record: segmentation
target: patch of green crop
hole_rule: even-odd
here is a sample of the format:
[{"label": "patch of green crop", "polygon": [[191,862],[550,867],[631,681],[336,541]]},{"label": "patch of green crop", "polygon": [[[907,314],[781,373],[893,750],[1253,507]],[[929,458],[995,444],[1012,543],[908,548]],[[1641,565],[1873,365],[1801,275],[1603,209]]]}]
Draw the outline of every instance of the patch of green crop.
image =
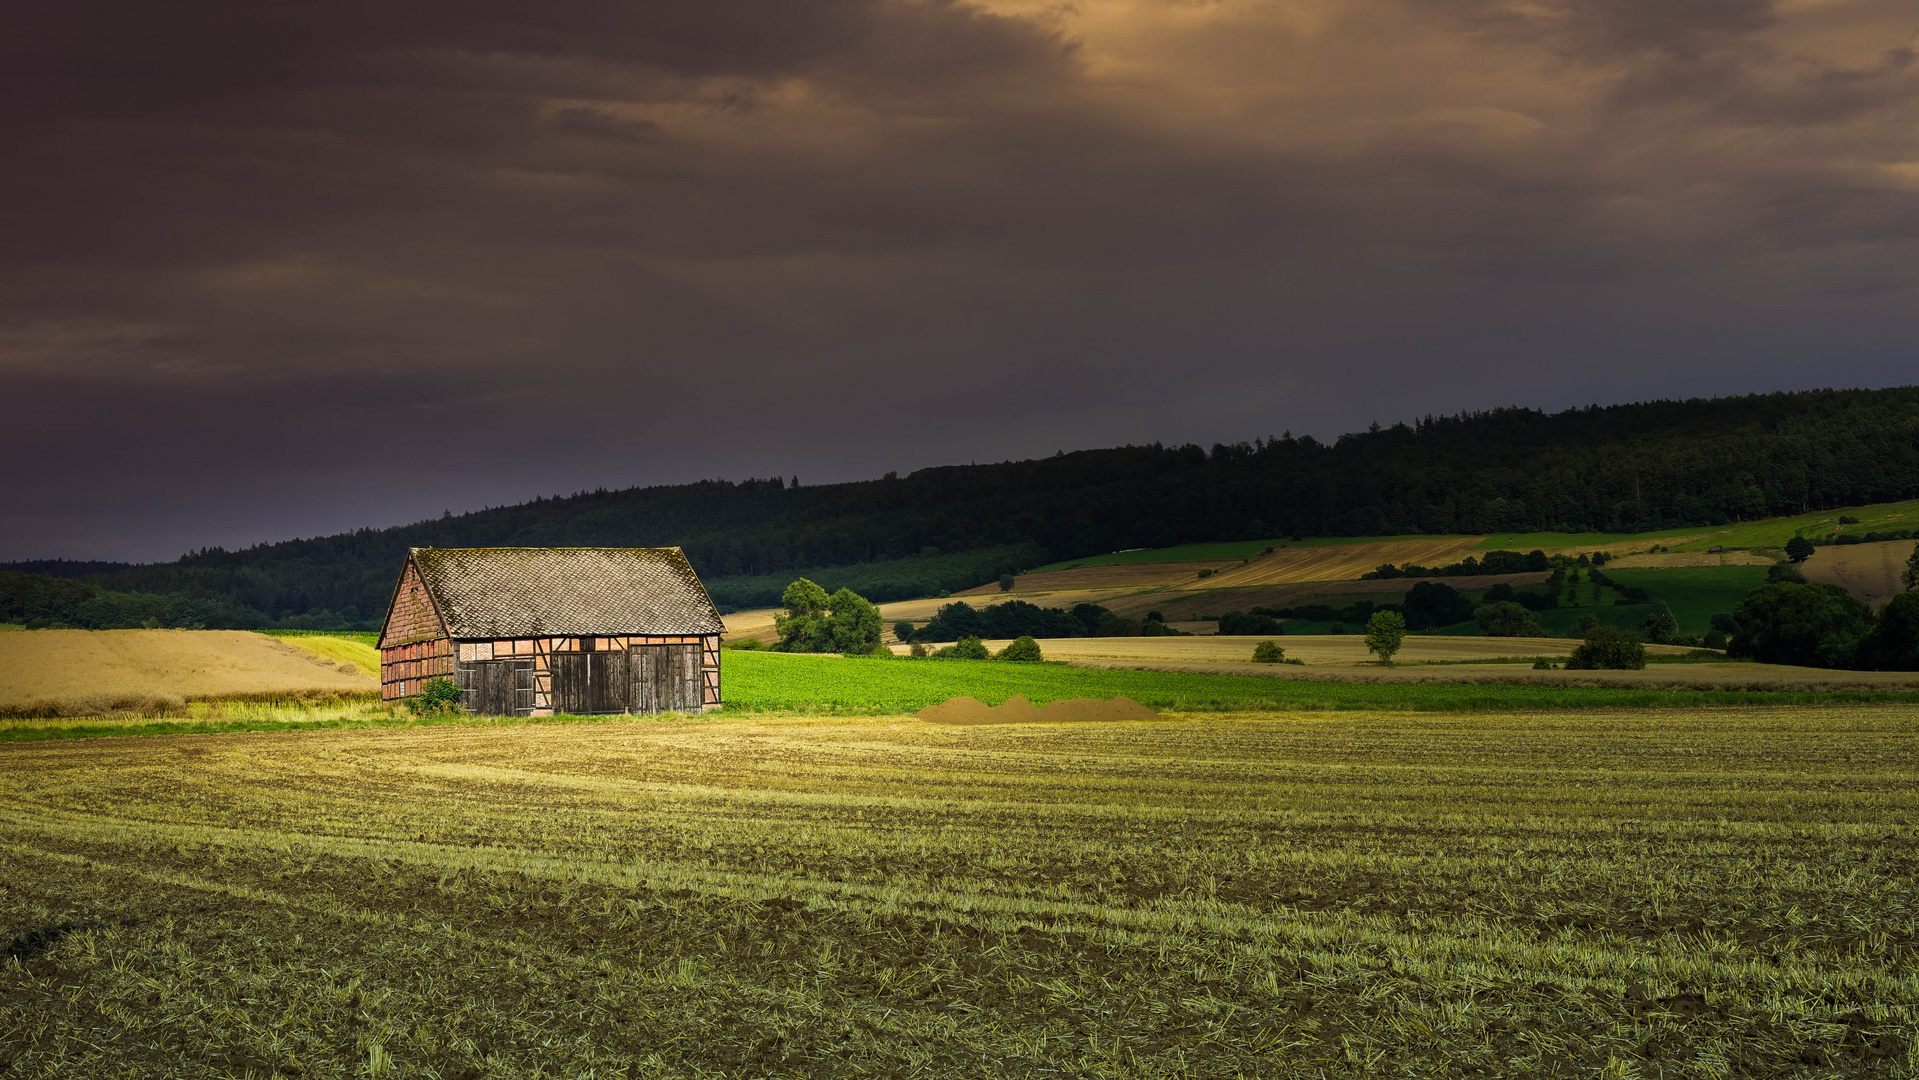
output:
[{"label": "patch of green crop", "polygon": [[1786,692],[1546,686],[1529,684],[1346,683],[1254,676],[1068,667],[1056,664],[1010,664],[991,661],[846,659],[840,657],[746,652],[726,654],[724,688],[727,711],[876,714],[910,713],[953,697],[968,696],[996,705],[1017,694],[1037,703],[1070,698],[1126,696],[1151,707],[1190,710],[1227,709],[1379,709],[1439,711],[1680,707],[1710,705],[1803,704],[1877,701],[1919,702],[1919,691]]},{"label": "patch of green crop", "polygon": [[1768,568],[1760,566],[1726,566],[1721,567],[1635,568],[1607,571],[1609,577],[1623,584],[1642,588],[1669,605],[1682,633],[1703,634],[1710,630],[1710,616],[1715,613],[1730,613],[1747,593],[1765,583]]}]

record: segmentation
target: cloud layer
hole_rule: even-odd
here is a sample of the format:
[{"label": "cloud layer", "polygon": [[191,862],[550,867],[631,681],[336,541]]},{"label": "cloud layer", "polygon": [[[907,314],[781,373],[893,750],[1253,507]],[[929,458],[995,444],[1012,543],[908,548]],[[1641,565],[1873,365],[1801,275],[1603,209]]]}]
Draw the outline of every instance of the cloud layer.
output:
[{"label": "cloud layer", "polygon": [[319,5],[42,3],[1,43],[0,374],[36,465],[5,480],[0,556],[170,557],[186,547],[322,532],[582,487],[781,473],[821,480],[1132,440],[1233,440],[1290,429],[1330,435],[1380,419],[1509,403],[1548,405],[1807,386],[1911,382],[1919,289],[1919,75],[1909,5],[1883,0],[1085,0],[1079,4],[728,0],[692,6],[591,1]]}]

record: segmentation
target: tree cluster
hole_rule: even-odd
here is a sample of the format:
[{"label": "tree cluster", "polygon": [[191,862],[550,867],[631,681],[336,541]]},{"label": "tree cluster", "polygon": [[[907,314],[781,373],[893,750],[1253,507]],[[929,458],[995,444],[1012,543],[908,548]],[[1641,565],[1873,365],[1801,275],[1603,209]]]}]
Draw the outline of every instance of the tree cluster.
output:
[{"label": "tree cluster", "polygon": [[878,608],[851,590],[841,589],[829,596],[823,588],[810,580],[802,578],[791,583],[783,594],[784,613],[776,616],[775,627],[780,639],[773,649],[780,651],[817,653],[870,654],[881,644],[882,620]]},{"label": "tree cluster", "polygon": [[1877,612],[1839,586],[1788,579],[1769,582],[1750,592],[1723,624],[1715,616],[1715,630],[1732,627],[1727,654],[1765,662],[1816,667],[1908,671],[1919,670],[1919,552],[1916,548],[1901,576],[1905,589]]},{"label": "tree cluster", "polygon": [[1155,611],[1141,621],[1121,616],[1102,606],[1083,602],[1070,609],[1044,608],[1026,601],[1012,600],[976,609],[962,600],[941,606],[931,621],[916,629],[904,623],[895,626],[895,633],[901,640],[927,643],[956,642],[968,637],[1003,639],[1025,636],[1039,638],[1152,636],[1178,636],[1182,633],[1167,626]]}]

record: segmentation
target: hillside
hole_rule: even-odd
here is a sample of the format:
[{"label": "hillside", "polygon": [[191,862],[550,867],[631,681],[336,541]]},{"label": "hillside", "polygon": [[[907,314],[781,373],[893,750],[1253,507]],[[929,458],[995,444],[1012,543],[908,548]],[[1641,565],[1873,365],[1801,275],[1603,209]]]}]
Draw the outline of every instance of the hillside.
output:
[{"label": "hillside", "polygon": [[591,492],[392,527],[262,545],[242,551],[203,550],[171,563],[122,568],[40,563],[0,568],[0,621],[53,620],[75,625],[364,626],[381,610],[407,546],[680,544],[726,607],[772,603],[784,582],[801,573],[886,600],[966,588],[1012,570],[1128,549],[1297,537],[1482,537],[1485,545],[1527,548],[1542,530],[1573,546],[1586,534],[1634,536],[1665,532],[1702,545],[1705,534],[1744,522],[1919,497],[1919,387],[1881,390],[1822,391],[1583,408],[1554,414],[1511,408],[1378,427],[1325,443],[1306,435],[1211,447],[1126,446],[1021,462],[932,468],[870,481],[809,487],[771,478]]}]

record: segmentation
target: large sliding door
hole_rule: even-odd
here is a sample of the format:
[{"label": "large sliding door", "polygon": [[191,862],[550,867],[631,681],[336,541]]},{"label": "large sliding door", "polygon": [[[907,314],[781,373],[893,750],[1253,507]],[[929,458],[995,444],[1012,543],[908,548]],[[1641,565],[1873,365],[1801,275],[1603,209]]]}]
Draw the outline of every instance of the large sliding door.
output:
[{"label": "large sliding door", "polygon": [[628,651],[597,651],[593,652],[555,652],[549,658],[552,681],[553,707],[557,712],[578,715],[626,712],[632,708],[630,664]]},{"label": "large sliding door", "polygon": [[653,713],[671,711],[699,712],[703,702],[701,674],[703,663],[702,646],[696,644],[683,644],[633,646],[628,652],[631,657],[632,705],[635,712]]},{"label": "large sliding door", "polygon": [[458,663],[455,670],[456,683],[462,691],[462,706],[469,712],[486,715],[526,715],[532,711],[534,688],[534,663],[529,659],[512,660],[472,661]]}]

